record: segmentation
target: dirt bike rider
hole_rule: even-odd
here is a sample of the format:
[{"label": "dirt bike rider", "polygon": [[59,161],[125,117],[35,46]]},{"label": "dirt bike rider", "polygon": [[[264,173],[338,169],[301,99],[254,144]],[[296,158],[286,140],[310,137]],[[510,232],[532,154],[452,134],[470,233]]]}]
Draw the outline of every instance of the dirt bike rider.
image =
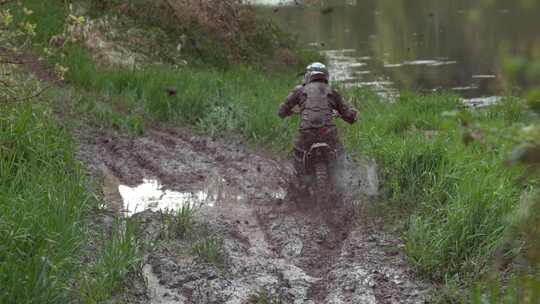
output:
[{"label": "dirt bike rider", "polygon": [[329,73],[325,65],[321,63],[316,62],[309,65],[306,69],[303,84],[296,87],[290,92],[286,100],[279,108],[278,114],[282,119],[295,113],[294,109],[298,107],[301,118],[301,122],[299,128],[299,133],[294,141],[293,156],[293,162],[298,184],[301,188],[305,185],[304,180],[304,167],[303,160],[305,151],[309,149],[313,143],[323,141],[338,151],[338,155],[343,155],[344,151],[343,147],[339,141],[337,128],[334,121],[334,111],[338,113],[341,118],[349,124],[353,124],[357,118],[357,111],[344,101],[341,95],[329,86]]}]

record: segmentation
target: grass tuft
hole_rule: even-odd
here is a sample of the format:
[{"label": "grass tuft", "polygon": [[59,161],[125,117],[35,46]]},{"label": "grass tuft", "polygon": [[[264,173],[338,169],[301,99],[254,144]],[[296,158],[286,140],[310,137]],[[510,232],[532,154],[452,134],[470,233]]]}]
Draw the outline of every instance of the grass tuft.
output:
[{"label": "grass tuft", "polygon": [[170,211],[168,210],[162,214],[162,220],[163,224],[162,231],[162,236],[164,239],[183,238],[189,237],[194,230],[195,226],[194,215],[194,208],[190,204],[186,204],[179,209]]},{"label": "grass tuft", "polygon": [[279,304],[283,303],[281,299],[276,295],[272,295],[268,292],[264,290],[262,290],[250,296],[249,301],[250,304]]},{"label": "grass tuft", "polygon": [[83,274],[79,292],[82,303],[102,303],[110,299],[112,295],[120,291],[125,278],[131,273],[137,273],[141,268],[141,256],[139,244],[136,237],[134,223],[128,220],[123,223],[117,222],[113,230],[112,234],[100,250],[96,262],[89,266]]},{"label": "grass tuft", "polygon": [[0,121],[0,209],[0,258],[0,302],[15,302],[19,303],[40,302],[62,302],[67,300],[67,290],[79,268],[77,255],[84,239],[84,214],[93,200],[86,191],[84,175],[79,164],[73,157],[73,144],[68,134],[56,124],[54,118],[45,106],[39,105],[23,104],[11,107],[3,106]]},{"label": "grass tuft", "polygon": [[223,241],[216,237],[210,236],[206,238],[198,241],[193,244],[192,249],[192,253],[202,259],[208,263],[220,266],[224,264],[223,248]]}]

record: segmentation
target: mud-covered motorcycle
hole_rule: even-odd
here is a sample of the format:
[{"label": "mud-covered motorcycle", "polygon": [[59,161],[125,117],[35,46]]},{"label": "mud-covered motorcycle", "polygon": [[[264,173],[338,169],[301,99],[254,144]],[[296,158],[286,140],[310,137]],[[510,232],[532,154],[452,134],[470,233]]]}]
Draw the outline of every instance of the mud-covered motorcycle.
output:
[{"label": "mud-covered motorcycle", "polygon": [[[336,184],[335,177],[338,159],[338,151],[324,140],[325,136],[329,128],[323,127],[318,130],[319,136],[303,154],[303,172],[304,174],[301,187],[295,190],[301,194],[308,194],[311,199],[320,207],[328,203],[332,196],[336,194]],[[338,113],[334,111],[334,117],[339,117]],[[299,114],[299,111],[294,111],[295,114]]]},{"label": "mud-covered motorcycle", "polygon": [[337,158],[337,151],[325,142],[314,142],[304,156],[304,169],[307,176],[311,177],[307,186],[310,194],[319,206],[321,206],[329,201],[335,189],[333,172]]}]

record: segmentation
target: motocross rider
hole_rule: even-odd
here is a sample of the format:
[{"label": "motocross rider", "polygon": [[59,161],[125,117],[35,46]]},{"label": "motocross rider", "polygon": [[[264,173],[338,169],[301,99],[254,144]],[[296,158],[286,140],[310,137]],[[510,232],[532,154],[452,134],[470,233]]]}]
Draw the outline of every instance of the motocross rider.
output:
[{"label": "motocross rider", "polygon": [[278,114],[282,119],[293,114],[298,111],[301,116],[301,122],[299,128],[299,133],[294,141],[293,156],[293,161],[295,173],[297,178],[296,185],[302,188],[305,186],[304,179],[304,167],[303,160],[305,152],[310,148],[313,143],[322,141],[328,144],[338,152],[338,155],[343,155],[344,150],[338,138],[338,132],[334,120],[334,110],[345,121],[351,125],[357,120],[357,111],[344,101],[341,95],[329,85],[329,73],[325,65],[321,63],[316,62],[309,65],[306,69],[303,84],[296,87],[290,92],[285,102],[280,105]]}]

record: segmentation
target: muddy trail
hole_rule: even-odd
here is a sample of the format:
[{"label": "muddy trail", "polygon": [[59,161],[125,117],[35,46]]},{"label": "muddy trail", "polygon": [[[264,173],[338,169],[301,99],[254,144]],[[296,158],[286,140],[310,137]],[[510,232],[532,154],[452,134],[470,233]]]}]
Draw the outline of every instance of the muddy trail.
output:
[{"label": "muddy trail", "polygon": [[[143,270],[144,290],[139,290],[139,303],[375,303],[425,303],[426,286],[415,280],[406,265],[400,239],[385,232],[381,220],[365,216],[362,211],[370,202],[377,189],[375,169],[368,162],[362,163],[348,161],[348,171],[343,173],[343,183],[349,190],[340,202],[332,202],[326,208],[316,209],[308,202],[297,203],[288,200],[285,191],[290,170],[283,162],[250,150],[238,139],[215,139],[198,136],[186,129],[154,128],[141,137],[133,138],[102,133],[82,136],[80,156],[91,168],[105,173],[105,196],[110,209],[139,221],[138,231],[146,246]],[[163,210],[181,208],[181,204],[193,206],[193,226],[189,233],[171,234],[166,224],[168,213]],[[215,254],[213,260],[197,254],[197,249]]]}]

